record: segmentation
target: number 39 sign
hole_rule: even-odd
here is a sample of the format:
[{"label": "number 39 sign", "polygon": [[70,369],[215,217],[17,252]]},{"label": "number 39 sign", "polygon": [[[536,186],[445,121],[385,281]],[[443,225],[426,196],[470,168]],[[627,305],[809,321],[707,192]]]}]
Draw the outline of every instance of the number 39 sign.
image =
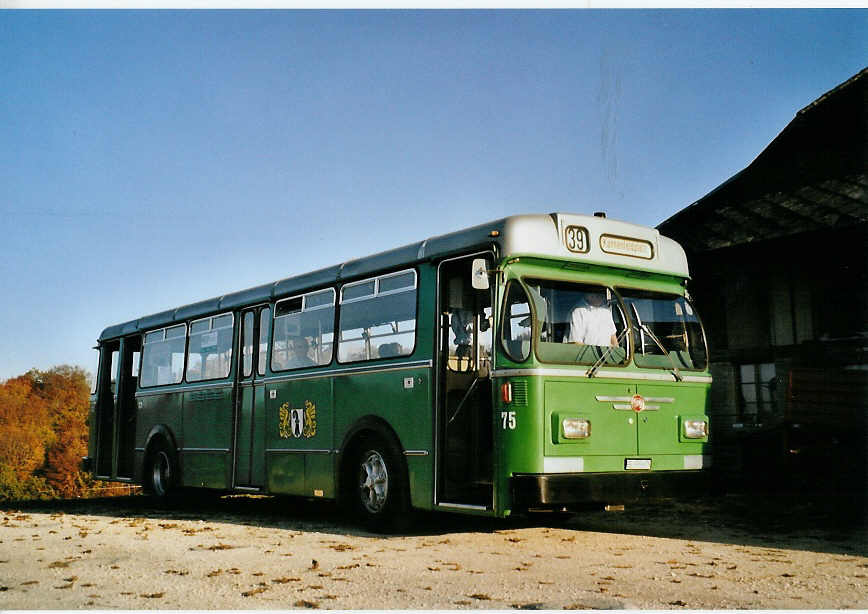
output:
[{"label": "number 39 sign", "polygon": [[564,238],[566,248],[570,251],[576,253],[584,253],[588,252],[589,247],[588,232],[586,228],[572,225],[566,227]]}]

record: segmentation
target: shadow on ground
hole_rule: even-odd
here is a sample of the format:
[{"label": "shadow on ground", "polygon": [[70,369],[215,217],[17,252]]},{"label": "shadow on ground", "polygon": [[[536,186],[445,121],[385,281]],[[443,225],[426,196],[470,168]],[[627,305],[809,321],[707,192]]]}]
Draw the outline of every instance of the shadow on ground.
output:
[{"label": "shadow on ground", "polygon": [[[435,535],[541,527],[555,527],[566,530],[629,534],[634,535],[868,556],[868,537],[862,512],[854,509],[848,497],[821,496],[807,497],[795,494],[759,495],[755,493],[740,493],[685,500],[667,500],[629,505],[622,511],[587,510],[568,518],[550,513],[503,519],[494,519],[445,513],[416,513],[408,535]],[[0,511],[22,511],[92,515],[112,517],[144,517],[163,520],[201,520],[341,535],[372,536],[332,503],[284,497],[225,495],[209,492],[195,492],[163,504],[143,495],[108,498],[18,502],[0,504]]]}]

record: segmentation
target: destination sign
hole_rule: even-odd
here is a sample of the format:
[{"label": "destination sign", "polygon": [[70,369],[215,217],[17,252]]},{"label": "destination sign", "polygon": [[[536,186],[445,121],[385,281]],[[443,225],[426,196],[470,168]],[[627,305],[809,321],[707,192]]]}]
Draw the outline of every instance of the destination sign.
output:
[{"label": "destination sign", "polygon": [[603,234],[600,238],[600,246],[603,252],[611,254],[648,259],[653,259],[653,247],[651,243],[647,241],[632,238]]}]

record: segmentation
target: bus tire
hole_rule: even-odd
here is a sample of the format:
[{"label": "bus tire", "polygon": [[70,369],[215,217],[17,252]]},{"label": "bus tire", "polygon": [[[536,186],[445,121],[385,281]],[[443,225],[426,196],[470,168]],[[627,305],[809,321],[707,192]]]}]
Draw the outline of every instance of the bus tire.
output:
[{"label": "bus tire", "polygon": [[389,440],[377,434],[369,434],[360,439],[353,447],[347,473],[346,494],[351,514],[370,530],[381,533],[394,532],[405,529],[409,523],[409,498],[407,473],[400,450]]},{"label": "bus tire", "polygon": [[172,450],[165,440],[159,439],[151,447],[145,463],[144,487],[147,492],[158,500],[167,500],[176,488],[177,480],[177,463]]}]

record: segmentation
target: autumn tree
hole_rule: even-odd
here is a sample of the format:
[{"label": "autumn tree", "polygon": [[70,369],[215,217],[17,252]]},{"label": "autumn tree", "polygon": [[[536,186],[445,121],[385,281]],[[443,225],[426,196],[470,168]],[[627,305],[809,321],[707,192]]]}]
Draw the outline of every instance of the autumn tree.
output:
[{"label": "autumn tree", "polygon": [[87,448],[87,418],[89,402],[89,391],[85,372],[81,368],[64,365],[45,371],[34,370],[0,384],[0,498],[19,498],[50,494],[62,496],[73,496],[81,494],[86,482],[79,470],[79,463]]},{"label": "autumn tree", "polygon": [[67,497],[79,494],[83,485],[79,470],[81,458],[87,454],[87,422],[89,403],[89,390],[86,374],[82,368],[63,365],[46,372],[39,372],[40,382],[36,389],[37,395],[41,397],[48,407],[54,437],[46,447],[46,459],[44,471],[47,482],[59,495]]}]

